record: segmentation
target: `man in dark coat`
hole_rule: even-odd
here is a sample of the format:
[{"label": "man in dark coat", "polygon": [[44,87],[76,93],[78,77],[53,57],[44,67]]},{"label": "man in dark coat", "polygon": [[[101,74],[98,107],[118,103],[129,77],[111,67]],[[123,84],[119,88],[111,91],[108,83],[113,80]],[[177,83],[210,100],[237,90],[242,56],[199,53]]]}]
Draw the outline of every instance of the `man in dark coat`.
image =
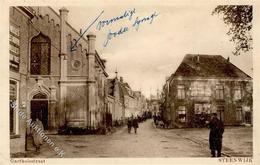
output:
[{"label": "man in dark coat", "polygon": [[137,118],[134,118],[133,121],[133,125],[135,133],[136,135],[138,126],[138,122]]},{"label": "man in dark coat", "polygon": [[217,118],[217,114],[215,113],[214,112],[211,120],[209,124],[210,132],[209,137],[209,141],[212,158],[216,156],[216,150],[217,152],[217,157],[221,157],[222,140],[222,138],[224,130],[224,126],[222,121]]},{"label": "man in dark coat", "polygon": [[127,125],[128,129],[128,133],[131,133],[132,121],[132,119],[130,118],[128,118]]}]

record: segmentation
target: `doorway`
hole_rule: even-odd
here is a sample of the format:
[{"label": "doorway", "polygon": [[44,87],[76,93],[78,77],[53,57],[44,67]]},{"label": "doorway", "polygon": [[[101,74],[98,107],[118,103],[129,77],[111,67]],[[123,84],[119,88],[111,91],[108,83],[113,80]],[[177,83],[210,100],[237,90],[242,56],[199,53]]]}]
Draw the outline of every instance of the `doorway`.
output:
[{"label": "doorway", "polygon": [[36,94],[31,101],[31,118],[34,122],[35,121],[37,117],[40,121],[41,120],[45,131],[46,130],[48,129],[48,103],[47,96],[43,94]]}]

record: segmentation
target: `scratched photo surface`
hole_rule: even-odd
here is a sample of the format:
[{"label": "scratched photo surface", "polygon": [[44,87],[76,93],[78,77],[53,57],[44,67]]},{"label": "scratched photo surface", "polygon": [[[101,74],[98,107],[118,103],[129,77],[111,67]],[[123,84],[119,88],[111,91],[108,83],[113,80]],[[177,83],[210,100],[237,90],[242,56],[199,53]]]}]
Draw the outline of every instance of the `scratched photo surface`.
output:
[{"label": "scratched photo surface", "polygon": [[10,142],[10,158],[17,158],[143,158],[169,158],[200,157],[204,158],[217,157],[241,157],[243,162],[250,162],[253,155],[253,69],[252,46],[253,38],[251,33],[252,23],[252,6],[221,6],[208,5],[151,5],[80,6],[9,6],[9,46],[10,60],[9,64]]}]

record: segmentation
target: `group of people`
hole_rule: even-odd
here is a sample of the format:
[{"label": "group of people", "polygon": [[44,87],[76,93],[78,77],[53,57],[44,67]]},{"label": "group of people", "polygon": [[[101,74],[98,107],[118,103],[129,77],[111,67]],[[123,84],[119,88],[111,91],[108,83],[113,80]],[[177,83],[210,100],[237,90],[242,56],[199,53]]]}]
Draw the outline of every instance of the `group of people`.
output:
[{"label": "group of people", "polygon": [[128,118],[127,125],[128,129],[128,133],[131,133],[132,126],[134,129],[135,135],[137,132],[137,128],[139,127],[138,122],[138,118],[134,117],[130,117],[132,118]]}]

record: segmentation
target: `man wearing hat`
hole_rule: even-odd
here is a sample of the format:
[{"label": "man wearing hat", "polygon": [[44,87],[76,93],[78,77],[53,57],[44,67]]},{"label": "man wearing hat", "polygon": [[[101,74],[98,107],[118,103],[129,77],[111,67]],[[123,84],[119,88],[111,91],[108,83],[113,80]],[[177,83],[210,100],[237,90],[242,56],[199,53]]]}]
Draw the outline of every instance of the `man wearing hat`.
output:
[{"label": "man wearing hat", "polygon": [[216,157],[216,151],[217,153],[217,157],[221,157],[222,139],[224,130],[224,126],[222,121],[218,119],[217,114],[213,112],[211,120],[209,123],[210,132],[209,137],[209,141],[211,153],[212,157]]}]

